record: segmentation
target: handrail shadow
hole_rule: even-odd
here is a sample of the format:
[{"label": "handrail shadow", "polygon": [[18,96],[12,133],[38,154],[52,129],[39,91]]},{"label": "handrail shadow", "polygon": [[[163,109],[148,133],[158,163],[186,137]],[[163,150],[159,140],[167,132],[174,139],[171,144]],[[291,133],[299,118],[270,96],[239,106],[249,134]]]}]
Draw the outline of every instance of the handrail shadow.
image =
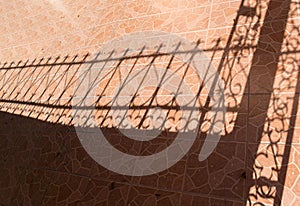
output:
[{"label": "handrail shadow", "polygon": [[[278,1],[271,0],[263,17],[262,5],[264,1],[258,1],[253,5],[247,5],[247,1],[242,0],[241,4],[225,46],[221,45],[222,38],[214,39],[214,44],[210,49],[202,50],[198,49],[200,40],[195,44],[195,48],[191,50],[175,50],[170,52],[148,51],[143,47],[133,55],[127,55],[128,48],[124,49],[124,55],[116,57],[114,51],[107,52],[104,59],[101,52],[91,58],[89,54],[81,56],[71,56],[37,59],[32,61],[4,63],[0,69],[0,99],[0,111],[8,113],[28,117],[46,122],[65,125],[66,127],[73,126],[77,114],[72,113],[72,108],[79,110],[91,110],[90,114],[81,125],[74,125],[78,127],[92,127],[87,119],[93,118],[97,119],[98,127],[105,129],[118,129],[123,127],[126,118],[133,122],[131,129],[135,128],[147,130],[157,129],[161,132],[170,133],[178,133],[178,122],[182,121],[180,117],[180,107],[176,101],[176,97],[180,94],[160,92],[156,89],[143,97],[138,92],[133,95],[129,106],[113,105],[115,88],[121,84],[121,80],[127,78],[131,70],[143,70],[162,66],[166,71],[173,65],[172,71],[181,75],[183,81],[192,81],[187,74],[191,75],[191,60],[184,62],[174,57],[178,54],[189,55],[199,52],[211,53],[210,64],[217,60],[217,68],[225,84],[225,99],[232,104],[226,104],[227,112],[237,116],[226,122],[222,136],[225,139],[239,130],[244,121],[244,116],[238,114],[241,108],[247,108],[247,130],[254,125],[256,141],[251,142],[253,133],[247,135],[246,143],[256,143],[256,157],[247,159],[247,187],[245,192],[250,204],[265,204],[260,202],[261,198],[266,198],[274,205],[281,204],[295,127],[299,96],[299,60],[294,56],[300,53],[298,46],[293,46],[294,40],[299,44],[299,38],[295,35],[286,40],[285,31],[290,20],[288,16],[292,2],[285,0],[279,13],[274,17],[271,12],[278,7]],[[106,72],[94,86],[100,86],[96,95],[87,97],[92,99],[95,106],[87,105],[82,106],[81,102],[76,105],[72,104],[77,97],[73,95],[77,85],[81,84],[80,75],[87,75],[91,69],[102,63],[113,62],[111,67],[98,69]],[[183,105],[185,110],[199,110],[200,132],[198,136],[204,136],[208,130],[206,125],[210,123],[211,100],[207,89],[200,78],[196,80],[201,83],[194,91],[196,95],[196,101],[200,106]],[[258,156],[268,156],[266,152],[259,151],[259,144],[266,133],[269,138],[268,146],[271,150],[274,159],[283,158],[281,162],[275,161],[273,171],[278,178],[276,182],[270,177],[264,176],[259,173],[263,168],[255,162]],[[284,122],[290,120],[286,138],[272,140],[272,133],[285,133],[270,127],[265,128],[266,124],[271,125],[276,121]],[[279,94],[284,92],[283,87],[290,88],[293,101],[290,111],[286,102],[279,106]],[[150,121],[158,107],[164,111],[165,119],[157,126]],[[259,103],[260,118],[253,120],[249,113],[256,109],[251,103],[251,99],[255,97]],[[283,72],[294,78],[297,73],[296,81],[285,77],[277,86],[276,75],[281,65],[283,65]],[[291,113],[291,117],[281,116],[272,118],[269,114],[270,104],[274,112],[287,111]],[[261,84],[259,91],[255,84],[267,70],[267,84]],[[113,122],[113,112],[117,113],[124,110],[128,111],[124,118],[124,114],[114,116],[122,120],[118,122]],[[283,140],[285,145],[283,154],[279,154],[271,148],[279,148]],[[246,71],[249,66],[249,71],[244,74],[244,82],[236,82],[236,78],[240,78],[240,72]],[[243,65],[242,59],[247,57],[253,55],[250,65]],[[299,33],[299,28],[295,27],[291,29]],[[189,131],[187,127],[186,133],[192,133],[196,130]],[[274,25],[280,30],[274,32]],[[235,71],[236,67],[240,67],[239,72]],[[120,70],[128,72],[120,74]],[[241,27],[241,22],[246,24]],[[186,119],[186,122],[194,120]],[[182,43],[177,41],[178,46]]]}]

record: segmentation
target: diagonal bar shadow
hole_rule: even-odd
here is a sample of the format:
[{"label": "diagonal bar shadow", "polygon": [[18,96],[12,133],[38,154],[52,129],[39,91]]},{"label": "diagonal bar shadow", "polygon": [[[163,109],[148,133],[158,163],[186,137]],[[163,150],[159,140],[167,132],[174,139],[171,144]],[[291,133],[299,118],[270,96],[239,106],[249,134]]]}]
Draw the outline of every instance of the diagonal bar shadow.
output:
[{"label": "diagonal bar shadow", "polygon": [[[271,76],[270,80],[271,84],[265,89],[263,98],[267,97],[270,101],[265,102],[262,109],[264,111],[262,114],[266,120],[267,113],[273,90],[273,86],[272,82],[274,82],[280,55],[284,52],[281,52],[281,47],[276,47],[264,41],[265,36],[276,39],[278,44],[282,45],[284,38],[284,30],[274,34],[271,25],[274,21],[280,29],[286,27],[290,1],[286,1],[284,7],[279,15],[282,18],[279,20],[271,16],[272,10],[278,6],[278,1],[271,0],[268,6],[267,15],[264,21],[257,46],[253,45],[246,45],[241,42],[234,47],[230,47],[233,40],[233,35],[236,29],[238,20],[240,16],[248,16],[252,18],[256,15],[252,8],[247,8],[243,5],[245,1],[242,1],[239,11],[231,32],[230,37],[225,48],[219,48],[218,45],[210,50],[203,51],[224,51],[221,62],[219,65],[219,72],[225,65],[230,63],[227,59],[229,55],[229,51],[233,51],[235,56],[242,50],[246,50],[256,48],[247,82],[247,88],[244,96],[251,97],[251,90],[252,78],[260,74],[261,65],[268,64],[267,60],[271,59],[275,61],[268,68]],[[126,56],[119,58],[113,58],[101,60],[94,60],[88,61],[84,58],[82,60],[66,62],[66,61],[50,63],[36,63],[28,64],[28,61],[23,65],[19,65],[20,61],[15,67],[12,63],[10,66],[3,66],[0,70],[4,70],[3,79],[9,70],[13,70],[31,68],[39,68],[68,66],[67,72],[71,70],[72,65],[78,65],[77,69],[86,64],[88,65],[98,63],[101,61],[115,61],[120,63],[128,59],[151,58],[156,58],[160,56],[166,56],[174,54],[172,53],[143,54],[142,52],[135,56]],[[1,98],[0,102],[15,105],[23,105],[34,106],[51,109],[48,113],[46,120],[49,120],[51,114],[56,109],[63,109],[62,114],[66,110],[71,109],[70,102],[73,97],[70,97],[65,104],[59,104],[59,100],[62,99],[66,91],[64,90],[53,103],[49,103],[50,97],[44,102],[36,102],[33,95],[27,100],[18,100],[19,93],[12,98],[4,99]],[[290,146],[293,136],[292,128],[289,132],[284,152],[284,157],[283,161],[284,165],[279,172],[279,184],[265,178],[258,187],[262,187],[267,184],[276,185],[276,196],[274,199],[274,205],[280,205],[283,192],[283,186],[285,182],[288,160],[290,152]],[[149,99],[152,100],[150,105],[132,106],[132,110],[146,110],[151,108],[160,107],[169,111],[178,109],[173,100],[163,105],[153,105],[155,95]],[[108,104],[95,107],[85,108],[102,110],[117,109],[125,109],[121,107],[111,108]],[[248,105],[249,98],[243,98],[240,106],[236,105],[236,107],[241,107]],[[297,99],[299,99],[299,94],[295,98],[292,112],[296,114],[297,108]],[[255,180],[250,180],[250,184],[246,191],[248,195],[250,187],[256,184]],[[209,109],[207,102],[204,107],[198,110],[205,110],[204,115]],[[177,51],[180,53],[197,52],[197,49],[190,51]],[[103,94],[100,94],[96,102],[100,102],[103,98]],[[295,116],[291,120],[291,127],[295,126]],[[33,114],[34,109],[29,107],[29,116]],[[263,128],[261,128],[258,134],[259,138],[263,133]],[[230,107],[227,111],[236,111],[235,107]],[[47,112],[42,110],[37,114],[37,118],[43,113]],[[67,85],[73,85],[73,79],[72,78]],[[8,97],[11,97],[16,89],[15,87]],[[22,97],[30,93],[30,87]],[[59,115],[55,123],[59,123],[61,115]],[[105,115],[101,124],[104,124],[107,115]],[[22,80],[18,74],[14,79]],[[254,164],[254,160],[246,163],[250,165]],[[13,113],[19,108],[14,106]],[[9,76],[7,80],[12,80],[13,76]],[[1,108],[9,107],[2,104]],[[24,85],[30,79],[25,79]],[[292,52],[299,52],[297,51],[287,51],[287,53]],[[260,124],[265,124],[264,119]],[[299,86],[297,86],[297,92],[299,92]],[[146,114],[142,118],[144,122]],[[241,121],[238,117],[237,122]],[[143,122],[138,125],[141,127]],[[228,67],[232,68],[233,64]],[[66,75],[63,73],[62,78]],[[44,89],[43,94],[47,91]],[[52,77],[54,81],[55,75]],[[199,94],[202,92],[200,88]],[[10,82],[4,81],[8,84]],[[245,36],[249,34],[247,32]]]}]

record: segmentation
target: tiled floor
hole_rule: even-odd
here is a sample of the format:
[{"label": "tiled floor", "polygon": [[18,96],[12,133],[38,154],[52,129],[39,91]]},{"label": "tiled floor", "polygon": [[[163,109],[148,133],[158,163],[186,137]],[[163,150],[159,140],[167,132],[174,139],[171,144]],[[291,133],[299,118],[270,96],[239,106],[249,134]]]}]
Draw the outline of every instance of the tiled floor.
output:
[{"label": "tiled floor", "polygon": [[[13,0],[0,2],[0,170],[0,205],[91,205],[164,206],[233,205],[275,205],[298,206],[300,201],[300,121],[299,117],[300,67],[300,2],[296,0],[148,0],[144,1],[136,0],[63,0],[29,1]],[[168,168],[146,175],[123,175],[131,170],[130,165],[117,159],[110,165],[120,165],[109,170],[103,165],[106,157],[98,157],[92,152],[114,151],[99,147],[86,137],[94,138],[95,126],[100,128],[107,142],[117,150],[130,155],[143,158],[169,150],[171,154],[174,144],[182,133],[186,139],[181,148],[182,156]],[[210,126],[214,124],[214,117],[216,106],[223,94],[226,111],[220,130],[221,137],[212,153],[205,160],[199,161],[199,154],[210,134]],[[161,160],[154,159],[141,166],[154,170],[161,167]],[[114,100],[119,88],[123,88],[121,96],[132,99],[129,106],[123,105],[122,99]],[[197,117],[187,119],[183,110],[197,111]],[[166,121],[162,121],[158,115],[159,110],[165,115]],[[142,133],[132,133],[132,128],[138,128]],[[84,106],[80,101],[83,97],[87,97]],[[151,131],[159,131],[153,139]],[[86,116],[81,116],[81,110],[87,111]],[[91,147],[86,147],[86,141],[90,141]],[[136,138],[144,138],[149,141],[140,141]],[[215,94],[220,86],[222,92]],[[191,103],[190,93],[195,97]],[[107,156],[110,161],[115,155]],[[192,147],[186,151],[187,144]],[[182,127],[185,121],[188,127]],[[220,79],[215,80],[216,73]]]}]

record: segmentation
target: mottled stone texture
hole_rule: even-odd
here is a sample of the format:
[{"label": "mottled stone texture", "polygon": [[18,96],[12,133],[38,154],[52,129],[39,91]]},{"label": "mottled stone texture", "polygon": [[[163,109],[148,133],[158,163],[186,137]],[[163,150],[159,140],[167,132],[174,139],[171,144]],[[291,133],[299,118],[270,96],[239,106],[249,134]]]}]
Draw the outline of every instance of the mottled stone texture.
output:
[{"label": "mottled stone texture", "polygon": [[[169,206],[277,205],[298,206],[300,201],[300,120],[299,116],[300,68],[300,1],[294,0],[142,0],[42,0],[11,0],[0,2],[0,175],[0,205],[50,205]],[[169,120],[156,139],[145,142],[130,139],[121,134],[111,116],[114,90],[120,86],[120,79],[125,78],[132,70],[139,71],[149,67],[167,69],[179,75],[198,96],[200,126],[196,140],[187,154],[173,166],[161,172],[152,175],[137,177],[123,175],[107,170],[91,158],[81,144],[74,129],[74,116],[71,112],[72,100],[79,81],[80,69],[100,65],[101,61],[110,62],[103,79],[97,83],[96,93],[90,97],[97,100],[93,115],[108,141],[117,149],[128,154],[145,156],[162,151],[172,144],[177,134],[176,126],[181,120],[177,102],[168,97],[168,91],[160,90],[151,101],[148,96],[156,89],[150,87],[140,92],[132,103],[128,118],[134,127],[144,130],[155,123],[145,117],[152,106],[165,106]],[[227,109],[221,139],[213,153],[204,161],[199,162],[198,155],[211,124],[210,103],[208,96],[209,88],[199,86],[203,80],[193,73],[193,65],[169,54],[161,54],[160,43],[163,50],[178,44],[185,48],[182,42],[165,41],[165,37],[150,37],[147,46],[141,45],[134,58],[126,58],[126,49],[130,49],[136,40],[115,46],[116,50],[105,51],[101,46],[107,42],[137,32],[156,31],[174,34],[191,42],[207,56],[210,64],[218,71],[225,85],[225,105]],[[88,121],[79,126],[90,127]],[[110,55],[118,58],[108,60]],[[192,50],[180,50],[188,53]]]}]

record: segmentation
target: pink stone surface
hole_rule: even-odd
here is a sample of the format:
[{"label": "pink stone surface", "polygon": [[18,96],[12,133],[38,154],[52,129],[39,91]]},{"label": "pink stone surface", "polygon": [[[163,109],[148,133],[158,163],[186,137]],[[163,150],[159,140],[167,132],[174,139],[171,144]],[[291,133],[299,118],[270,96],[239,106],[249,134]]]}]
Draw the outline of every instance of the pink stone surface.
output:
[{"label": "pink stone surface", "polygon": [[[72,0],[60,0],[30,1],[12,0],[0,2],[0,170],[0,205],[90,205],[147,206],[250,205],[273,205],[298,206],[300,201],[300,120],[299,115],[300,69],[300,2],[296,0],[219,0],[160,0],[154,1],[126,0]],[[178,112],[178,102],[172,100],[172,94],[166,90],[160,89],[152,102],[149,98],[156,88],[149,87],[140,92],[131,105],[128,114],[131,124],[144,131],[156,125],[148,116],[141,124],[142,119],[152,107],[164,106],[169,120],[157,138],[147,141],[137,141],[123,136],[111,114],[115,91],[131,71],[143,71],[149,67],[169,70],[182,78],[196,95],[200,119],[199,132],[189,131],[198,137],[188,153],[174,165],[161,172],[139,177],[119,174],[109,170],[97,163],[83,147],[74,127],[89,127],[89,120],[76,126],[71,104],[78,96],[74,95],[82,78],[82,70],[88,73],[91,67],[102,69],[102,79],[97,82],[95,93],[87,97],[97,101],[92,114],[110,144],[120,151],[137,156],[147,156],[164,150],[175,140],[182,113]],[[185,43],[166,39],[170,33],[195,45],[195,52],[202,52],[217,71],[224,83],[226,113],[220,141],[210,156],[199,163],[198,155],[208,133],[212,120],[211,103],[209,99],[209,89],[193,70],[194,65],[188,64],[187,60],[161,52],[180,45],[180,52],[194,52],[185,48]],[[136,33],[140,34],[139,38],[145,38],[146,45],[137,45],[139,41],[134,38],[125,43],[121,39]],[[151,31],[160,36],[142,36]],[[155,75],[145,75],[145,79],[150,82]]]}]

